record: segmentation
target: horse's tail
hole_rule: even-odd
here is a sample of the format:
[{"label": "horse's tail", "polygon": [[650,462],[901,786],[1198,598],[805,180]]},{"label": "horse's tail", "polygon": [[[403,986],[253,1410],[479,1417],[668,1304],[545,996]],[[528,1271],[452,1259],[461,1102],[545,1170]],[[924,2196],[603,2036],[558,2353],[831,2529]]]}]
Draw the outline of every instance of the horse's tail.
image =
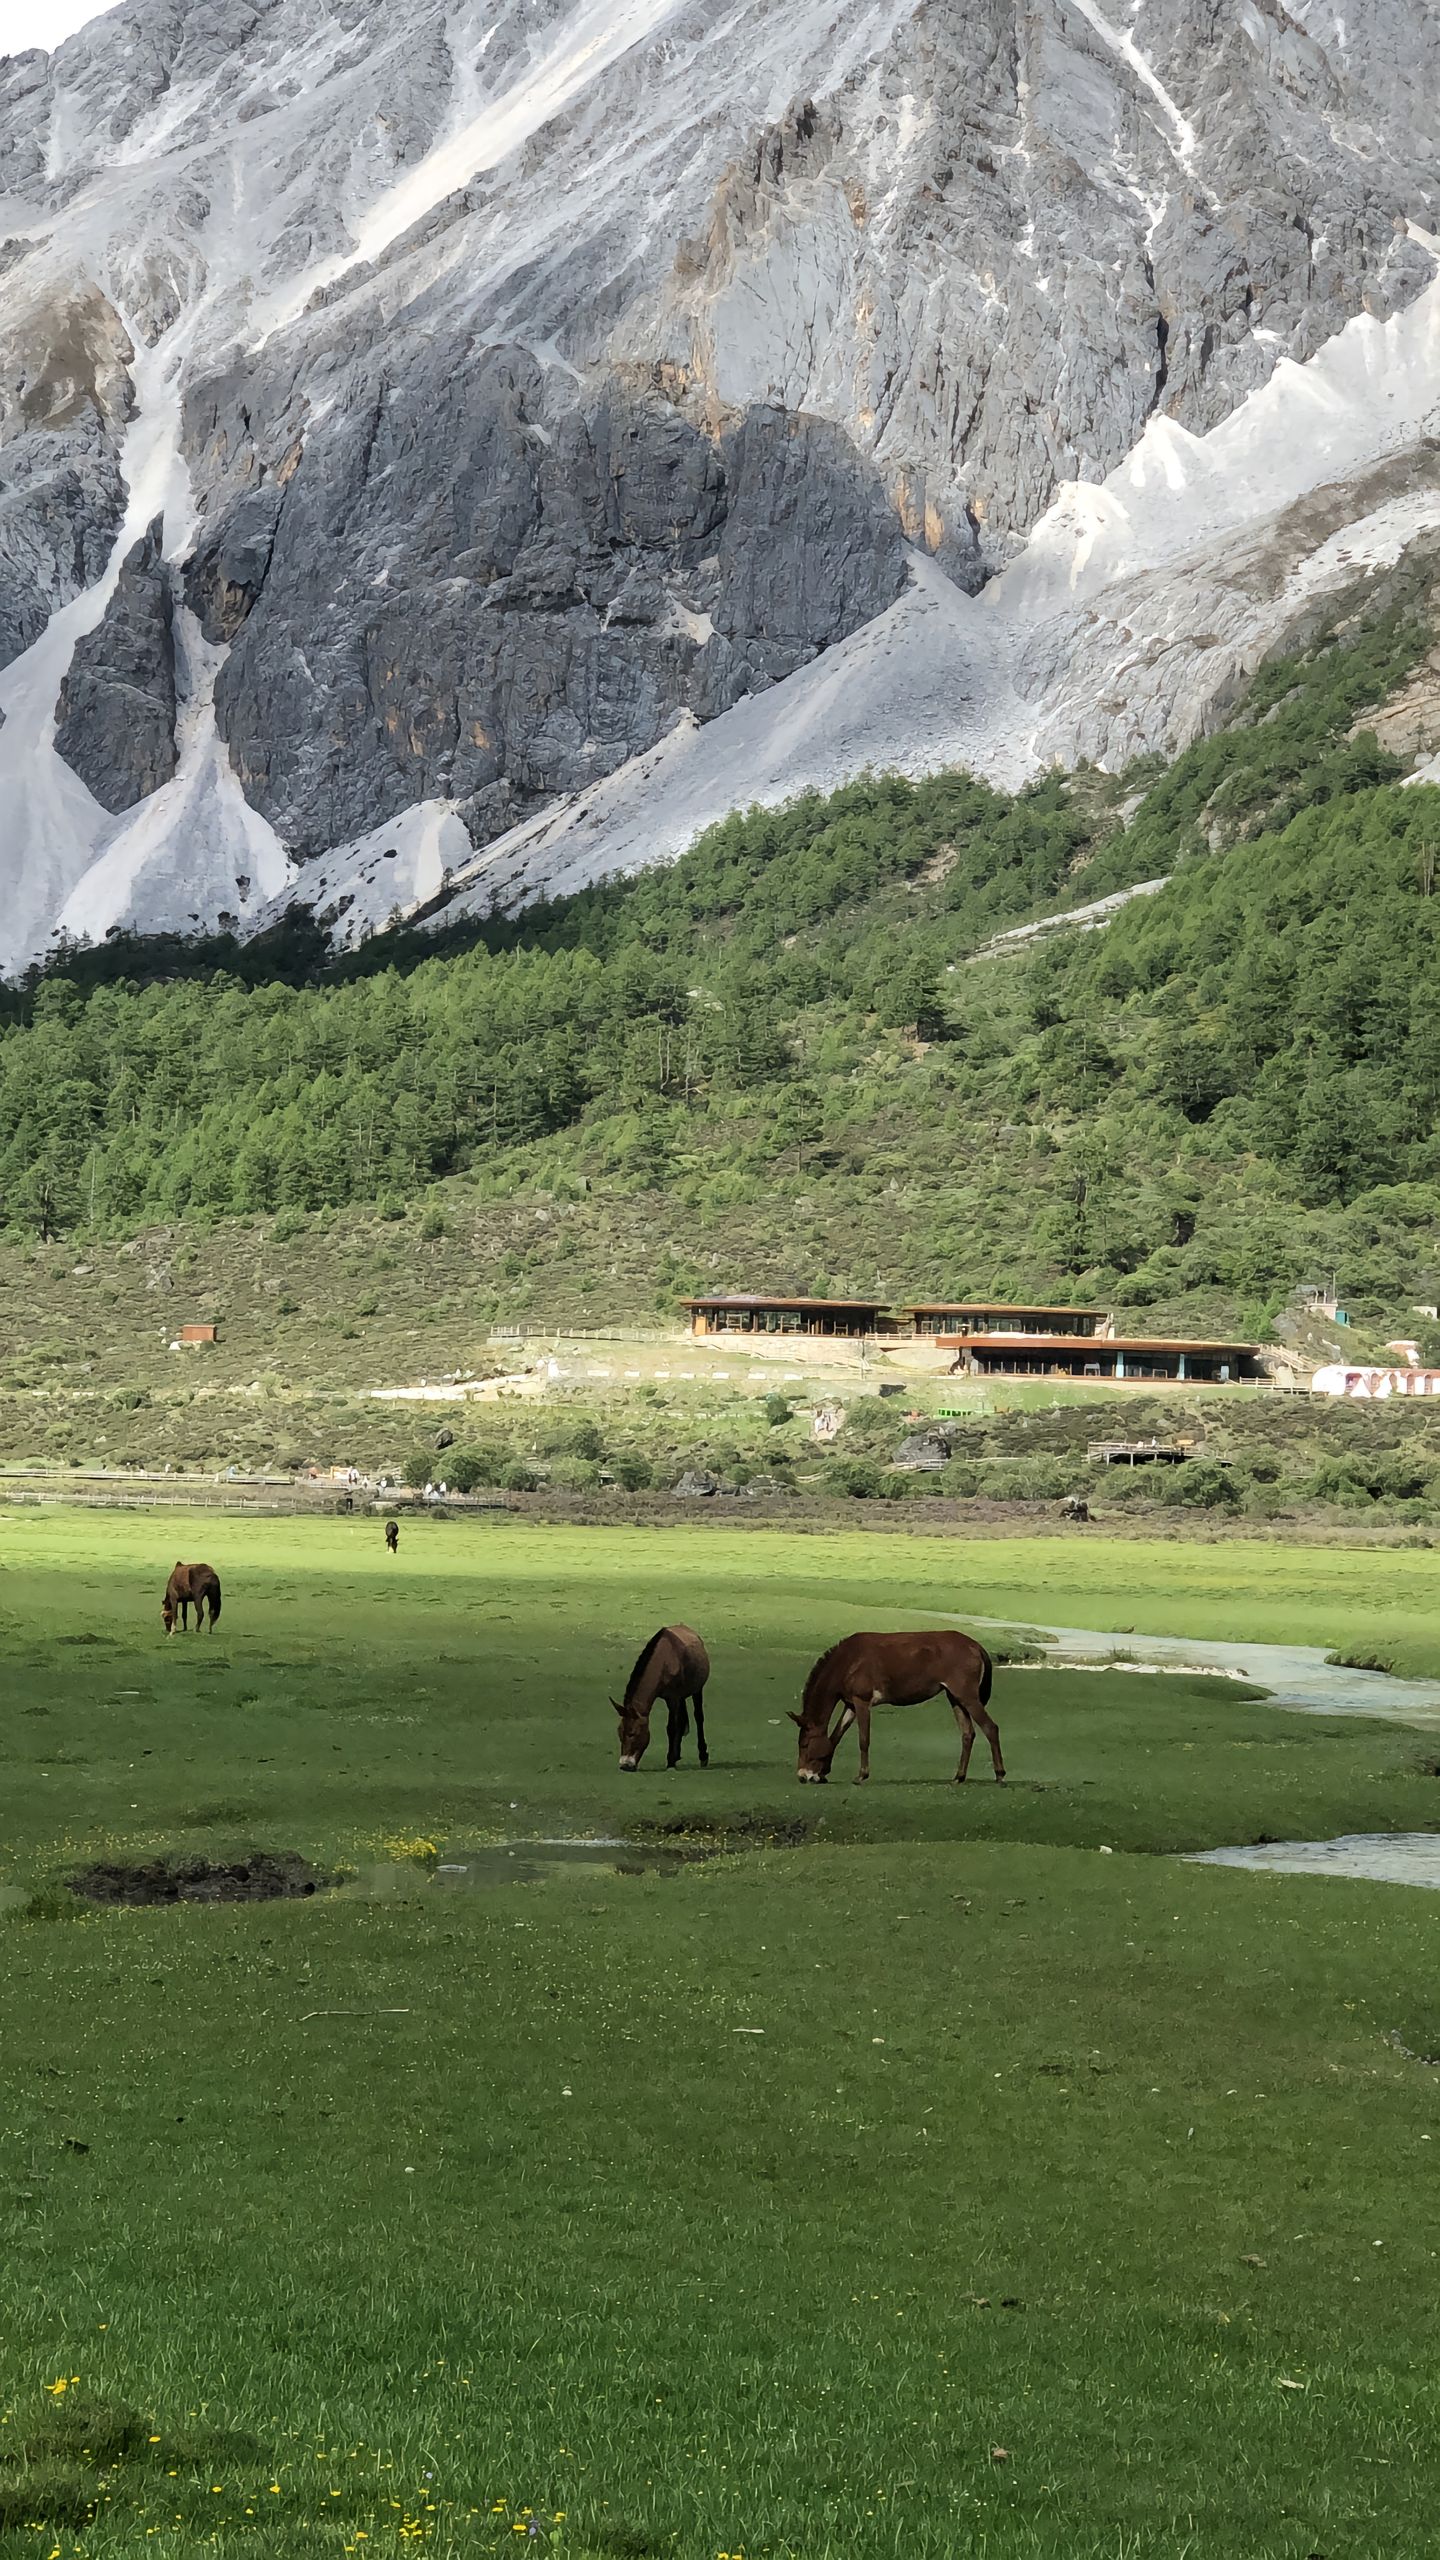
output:
[{"label": "horse's tail", "polygon": [[986,1707],[990,1701],[993,1679],[993,1664],[988,1652],[982,1647],[978,1647],[982,1665],[978,1693],[979,1704]]},{"label": "horse's tail", "polygon": [[209,1586],[208,1593],[210,1622],[212,1626],[218,1619],[221,1613],[221,1588],[218,1580],[213,1580]]}]

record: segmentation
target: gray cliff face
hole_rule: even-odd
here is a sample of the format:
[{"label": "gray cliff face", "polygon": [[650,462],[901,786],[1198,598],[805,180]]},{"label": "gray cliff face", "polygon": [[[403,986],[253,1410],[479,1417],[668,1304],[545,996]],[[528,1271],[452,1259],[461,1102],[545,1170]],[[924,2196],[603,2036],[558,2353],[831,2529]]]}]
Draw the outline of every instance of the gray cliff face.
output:
[{"label": "gray cliff face", "polygon": [[130,808],[171,778],[176,768],[176,674],[170,573],[162,557],[162,528],[157,521],[125,557],[113,596],[97,629],[76,641],[58,701],[56,740],[58,753],[112,815]]},{"label": "gray cliff face", "polygon": [[[77,286],[44,297],[26,318],[24,351],[0,343],[0,417],[0,669],[39,639],[52,613],[93,584],[102,574],[124,510],[118,444],[133,405],[127,364],[134,349],[114,310],[96,291]],[[0,275],[0,312],[24,299],[25,279],[19,254]]]},{"label": "gray cliff face", "polygon": [[[269,555],[219,680],[216,709],[249,798],[301,853],[323,850],[420,799],[458,799],[485,836],[540,799],[582,787],[656,742],[682,707],[705,720],[782,677],[892,603],[907,582],[902,532],[875,473],[826,422],[759,408],[707,434],[667,404],[611,378],[583,405],[552,406],[541,365],[522,349],[482,349],[459,370],[416,347],[394,382],[371,379],[336,433],[309,444],[284,494]],[[250,597],[258,545],[222,565],[225,595]],[[239,543],[259,501],[247,498],[222,523]],[[227,627],[212,603],[207,634]]]},{"label": "gray cliff face", "polygon": [[[1100,488],[1159,426],[1205,439],[1359,316],[1390,327],[1433,287],[1440,24],[1427,0],[1368,0],[1363,23],[1318,0],[571,0],[125,0],[61,48],[0,62],[0,966],[41,946],[50,930],[102,931],[184,859],[197,914],[232,912],[239,880],[269,883],[422,805],[442,804],[476,849],[690,730],[737,717],[919,593],[931,618],[1011,574],[1069,484]],[[1026,633],[1006,660],[1015,724],[1042,751],[1116,754],[1205,716],[1211,677],[1151,564],[1074,632]],[[1214,570],[1237,663],[1257,631],[1253,582]],[[65,619],[124,547],[113,603],[83,639]],[[1165,623],[1127,671],[1128,594]],[[1280,549],[1326,535],[1291,512]],[[109,822],[147,802],[143,842]]]}]

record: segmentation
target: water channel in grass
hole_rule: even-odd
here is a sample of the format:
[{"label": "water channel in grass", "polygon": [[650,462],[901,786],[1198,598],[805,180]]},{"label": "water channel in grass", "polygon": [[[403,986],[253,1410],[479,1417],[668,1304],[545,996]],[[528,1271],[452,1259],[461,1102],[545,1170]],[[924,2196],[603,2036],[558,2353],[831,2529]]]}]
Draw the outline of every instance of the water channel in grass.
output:
[{"label": "water channel in grass", "polygon": [[992,1627],[1023,1636],[1026,1645],[1044,1655],[1040,1665],[1014,1665],[1005,1676],[1027,1668],[1154,1674],[1218,1676],[1266,1691],[1275,1706],[1313,1715],[1369,1717],[1429,1730],[1440,1728],[1440,1680],[1407,1678],[1332,1662],[1321,1647],[1060,1627],[1015,1630],[1009,1622],[972,1617],[953,1621],[984,1632]]}]

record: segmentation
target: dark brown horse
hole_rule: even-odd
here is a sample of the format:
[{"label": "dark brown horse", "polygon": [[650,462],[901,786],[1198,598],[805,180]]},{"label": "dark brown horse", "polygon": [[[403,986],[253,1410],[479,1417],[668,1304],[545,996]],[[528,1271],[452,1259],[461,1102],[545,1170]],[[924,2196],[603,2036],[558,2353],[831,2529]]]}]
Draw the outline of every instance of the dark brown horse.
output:
[{"label": "dark brown horse", "polygon": [[807,1680],[800,1713],[791,1715],[799,1730],[797,1775],[802,1782],[825,1783],[838,1745],[853,1723],[858,1726],[860,1765],[856,1783],[868,1782],[871,1711],[876,1704],[913,1705],[943,1692],[950,1701],[963,1742],[955,1783],[965,1782],[977,1724],[988,1739],[997,1782],[1005,1777],[998,1730],[988,1711],[993,1665],[982,1645],[960,1632],[943,1632],[855,1634],[840,1642],[815,1663]]},{"label": "dark brown horse", "polygon": [[388,1552],[392,1554],[398,1553],[399,1535],[399,1523],[392,1518],[386,1521],[384,1531],[385,1542]]},{"label": "dark brown horse", "polygon": [[196,1628],[206,1624],[212,1628],[221,1613],[221,1584],[213,1567],[204,1563],[185,1563],[178,1560],[167,1584],[162,1607],[162,1614],[167,1635],[172,1634],[178,1614],[183,1631],[189,1631],[188,1611],[194,1606]]},{"label": "dark brown horse", "polygon": [[631,1672],[623,1703],[610,1700],[619,1718],[620,1769],[635,1772],[650,1742],[650,1713],[657,1699],[664,1698],[668,1712],[667,1768],[676,1768],[693,1707],[700,1767],[708,1767],[703,1708],[704,1689],[710,1675],[710,1661],[703,1641],[692,1628],[678,1624],[660,1628],[644,1646]]}]

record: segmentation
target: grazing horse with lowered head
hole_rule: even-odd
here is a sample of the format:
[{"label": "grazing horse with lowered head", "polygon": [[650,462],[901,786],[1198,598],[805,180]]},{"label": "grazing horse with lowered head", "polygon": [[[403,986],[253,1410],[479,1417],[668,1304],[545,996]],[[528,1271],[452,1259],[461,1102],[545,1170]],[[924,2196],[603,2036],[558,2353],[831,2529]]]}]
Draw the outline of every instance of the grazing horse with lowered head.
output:
[{"label": "grazing horse with lowered head", "polygon": [[703,1711],[704,1690],[710,1674],[710,1661],[702,1638],[690,1627],[678,1624],[660,1628],[644,1646],[631,1672],[623,1702],[609,1701],[619,1717],[620,1769],[629,1772],[637,1770],[649,1743],[651,1709],[663,1697],[668,1711],[667,1768],[676,1768],[693,1707],[700,1767],[709,1767]]},{"label": "grazing horse with lowered head", "polygon": [[827,1782],[836,1749],[852,1724],[858,1725],[860,1763],[856,1784],[868,1782],[871,1711],[876,1704],[913,1705],[943,1692],[950,1702],[963,1742],[954,1782],[965,1782],[977,1724],[987,1737],[997,1782],[1006,1778],[997,1726],[988,1711],[993,1665],[983,1646],[962,1632],[855,1634],[841,1641],[815,1663],[806,1682],[801,1711],[790,1718],[799,1728],[797,1776],[804,1783]]},{"label": "grazing horse with lowered head", "polygon": [[206,1563],[186,1563],[178,1560],[166,1586],[162,1614],[167,1635],[172,1634],[177,1614],[183,1631],[189,1631],[188,1611],[194,1606],[196,1629],[205,1624],[212,1629],[221,1612],[221,1585],[215,1570]]},{"label": "grazing horse with lowered head", "polygon": [[387,1551],[393,1555],[398,1552],[399,1536],[399,1523],[392,1517],[385,1522],[384,1534]]}]

